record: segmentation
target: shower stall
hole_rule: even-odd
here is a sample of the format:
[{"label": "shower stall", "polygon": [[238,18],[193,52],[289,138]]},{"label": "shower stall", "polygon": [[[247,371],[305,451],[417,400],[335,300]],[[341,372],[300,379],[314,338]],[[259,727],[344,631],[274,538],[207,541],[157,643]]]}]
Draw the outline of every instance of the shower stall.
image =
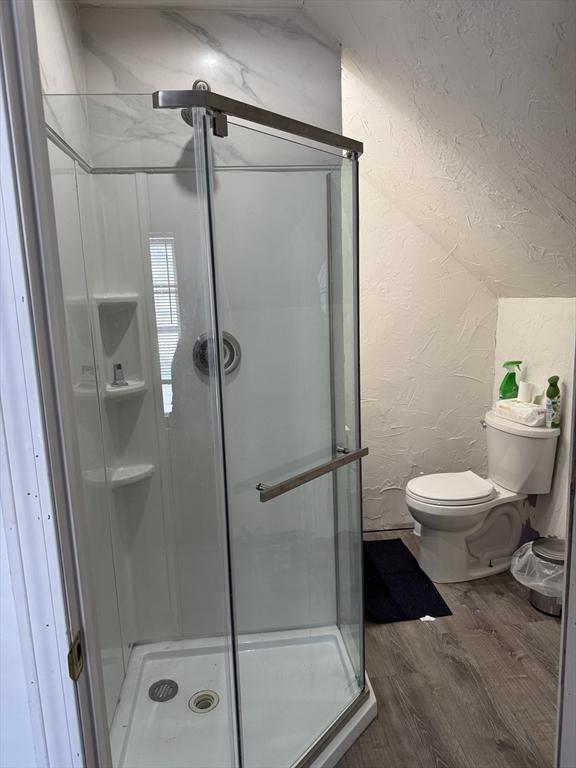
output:
[{"label": "shower stall", "polygon": [[87,542],[95,626],[84,628],[98,645],[101,661],[98,688],[110,735],[109,754],[113,768],[279,768],[333,765],[337,755],[376,714],[364,672],[360,460],[367,452],[360,443],[358,389],[358,162],[362,144],[207,91],[159,91],[153,95],[45,96],[45,108],[75,417],[85,502],[76,522]]}]

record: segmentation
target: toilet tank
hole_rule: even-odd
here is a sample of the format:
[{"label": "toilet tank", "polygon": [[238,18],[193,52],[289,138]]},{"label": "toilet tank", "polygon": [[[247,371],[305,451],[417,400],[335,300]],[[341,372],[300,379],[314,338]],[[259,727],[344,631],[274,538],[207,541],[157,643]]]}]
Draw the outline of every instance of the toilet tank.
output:
[{"label": "toilet tank", "polygon": [[527,494],[548,494],[551,486],[557,443],[560,429],[541,427],[529,427],[503,418],[490,411],[485,416],[489,473],[489,478],[499,485],[513,492]]}]

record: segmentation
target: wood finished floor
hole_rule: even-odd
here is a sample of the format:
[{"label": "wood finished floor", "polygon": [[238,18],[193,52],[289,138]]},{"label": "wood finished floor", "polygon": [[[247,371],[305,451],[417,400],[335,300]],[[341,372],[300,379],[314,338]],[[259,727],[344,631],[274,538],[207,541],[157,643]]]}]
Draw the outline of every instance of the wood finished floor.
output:
[{"label": "wood finished floor", "polygon": [[[437,586],[454,615],[431,622],[412,621],[382,625],[368,623],[366,627],[366,668],[378,701],[379,715],[339,763],[337,768],[552,768],[556,725],[557,668],[559,656],[560,622],[534,610],[528,600],[528,591],[516,582],[508,572],[481,580]],[[418,539],[411,533],[367,534],[366,538],[401,538],[416,555]]]}]

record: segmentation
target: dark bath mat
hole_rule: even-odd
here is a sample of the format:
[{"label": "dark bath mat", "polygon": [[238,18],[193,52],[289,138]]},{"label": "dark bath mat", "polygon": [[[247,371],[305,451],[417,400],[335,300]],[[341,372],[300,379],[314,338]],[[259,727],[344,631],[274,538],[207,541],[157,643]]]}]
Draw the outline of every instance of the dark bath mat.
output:
[{"label": "dark bath mat", "polygon": [[418,619],[425,616],[438,617],[452,615],[451,611],[430,579],[420,567],[417,561],[400,539],[364,541],[364,596],[367,619],[379,623],[387,623]]}]

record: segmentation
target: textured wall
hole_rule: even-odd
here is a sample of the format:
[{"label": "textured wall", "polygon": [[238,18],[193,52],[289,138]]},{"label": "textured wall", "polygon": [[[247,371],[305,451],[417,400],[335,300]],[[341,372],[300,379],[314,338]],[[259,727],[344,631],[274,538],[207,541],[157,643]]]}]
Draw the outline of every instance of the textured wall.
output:
[{"label": "textured wall", "polygon": [[574,295],[574,182],[571,163],[575,131],[574,102],[574,3],[554,0],[447,0],[326,3],[319,0],[306,0],[305,9],[343,44],[343,131],[366,144],[361,163],[362,353],[363,439],[372,449],[364,465],[365,527],[392,527],[408,520],[402,494],[407,480],[421,472],[455,471],[467,468],[486,472],[485,440],[477,421],[492,399],[497,296]]},{"label": "textured wall", "polygon": [[404,503],[404,489],[408,479],[420,473],[473,470],[481,474],[486,471],[485,440],[479,421],[491,403],[497,300],[489,290],[456,261],[450,258],[396,206],[364,176],[361,188],[361,308],[362,414],[363,441],[372,451],[363,466],[365,528],[374,529],[413,522]]},{"label": "textured wall", "polygon": [[526,370],[526,380],[533,382],[539,391],[544,391],[550,375],[560,375],[562,391],[562,428],[556,460],[554,480],[552,490],[549,495],[539,497],[536,508],[530,511],[532,526],[542,534],[565,536],[570,476],[569,455],[574,373],[574,331],[576,327],[576,300],[569,298],[535,298],[529,299],[499,299],[496,352],[496,374],[494,384],[494,397],[496,397],[503,371],[499,364],[506,359],[523,359]]},{"label": "textured wall", "polygon": [[408,0],[326,2],[307,0],[305,8],[342,42],[345,65],[363,85],[346,91],[344,109],[346,130],[367,142],[363,173],[370,172],[373,183],[442,248],[500,296],[576,296],[574,277],[574,143],[576,139],[575,87],[576,83],[576,4],[570,0],[431,0],[425,3]]}]

